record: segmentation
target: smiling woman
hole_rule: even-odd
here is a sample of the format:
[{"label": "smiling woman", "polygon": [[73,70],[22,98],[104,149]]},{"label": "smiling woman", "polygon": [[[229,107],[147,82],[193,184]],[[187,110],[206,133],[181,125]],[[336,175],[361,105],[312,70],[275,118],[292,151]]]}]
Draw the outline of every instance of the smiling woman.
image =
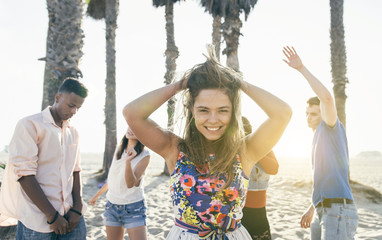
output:
[{"label": "smiling woman", "polygon": [[222,90],[218,89],[210,89],[201,91],[194,105],[193,109],[193,113],[195,120],[196,118],[195,124],[198,131],[202,133],[208,140],[218,140],[224,133],[226,129],[229,124],[232,113],[232,105],[230,100],[228,96]]},{"label": "smiling woman", "polygon": [[[166,239],[199,239],[216,238],[248,240],[252,238],[241,224],[242,210],[245,200],[248,182],[248,176],[255,163],[270,151],[280,138],[291,117],[291,110],[286,103],[269,93],[243,80],[242,75],[231,69],[220,64],[214,55],[213,46],[210,47],[207,61],[194,67],[185,74],[182,80],[148,93],[125,106],[124,111],[124,117],[138,138],[147,146],[165,159],[171,175],[171,192],[175,214],[175,224]],[[163,104],[181,90],[185,90],[185,104],[186,120],[184,137],[182,138],[167,130],[162,129],[153,121],[149,119],[150,115]],[[241,113],[240,90],[244,91],[248,96],[260,106],[269,117],[254,133],[244,137],[244,133],[241,120]]]},{"label": "smiling woman", "polygon": [[214,161],[209,163],[210,172],[227,172],[227,185],[232,181],[234,173],[234,163],[244,136],[240,123],[240,94],[239,90],[242,76],[236,72],[219,64],[217,60],[212,58],[203,64],[198,65],[188,72],[182,81],[187,81],[187,90],[185,96],[186,122],[185,137],[180,143],[180,147],[185,154],[189,156],[193,156],[193,161],[197,164],[206,164],[210,154],[214,154]]}]

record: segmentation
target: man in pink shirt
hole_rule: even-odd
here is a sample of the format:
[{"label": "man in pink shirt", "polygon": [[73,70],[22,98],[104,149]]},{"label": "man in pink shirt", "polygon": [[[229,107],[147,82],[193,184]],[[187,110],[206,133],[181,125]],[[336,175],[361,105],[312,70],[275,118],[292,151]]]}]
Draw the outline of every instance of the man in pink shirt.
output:
[{"label": "man in pink shirt", "polygon": [[87,96],[87,88],[76,79],[68,78],[63,83],[56,94],[54,104],[41,112],[21,119],[18,123],[9,146],[9,158],[4,177],[0,194],[0,213],[18,219],[16,239],[86,239],[86,228],[84,219],[82,215],[85,211],[81,195],[79,142],[77,130],[69,124],[69,120],[79,109]]}]

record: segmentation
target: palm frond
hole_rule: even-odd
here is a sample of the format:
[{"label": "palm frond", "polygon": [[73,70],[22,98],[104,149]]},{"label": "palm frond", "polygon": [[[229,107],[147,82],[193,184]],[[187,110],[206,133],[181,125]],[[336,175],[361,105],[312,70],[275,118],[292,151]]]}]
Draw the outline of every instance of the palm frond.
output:
[{"label": "palm frond", "polygon": [[224,17],[228,15],[231,15],[232,12],[237,12],[238,8],[240,13],[244,12],[246,21],[249,14],[257,3],[257,0],[201,0],[200,3],[202,7],[204,7],[206,12],[208,12],[215,17],[216,16]]},{"label": "palm frond", "polygon": [[158,7],[165,6],[167,4],[172,2],[173,3],[179,2],[183,0],[153,0],[153,6]]},{"label": "palm frond", "polygon": [[97,20],[100,20],[105,18],[106,0],[88,0],[87,15]]}]

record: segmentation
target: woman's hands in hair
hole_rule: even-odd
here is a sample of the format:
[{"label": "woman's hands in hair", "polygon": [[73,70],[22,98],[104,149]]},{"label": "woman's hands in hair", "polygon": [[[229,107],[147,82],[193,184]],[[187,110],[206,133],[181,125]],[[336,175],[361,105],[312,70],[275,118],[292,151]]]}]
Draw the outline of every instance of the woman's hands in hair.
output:
[{"label": "woman's hands in hair", "polygon": [[249,87],[248,83],[242,79],[240,81],[240,88],[243,92],[247,92]]},{"label": "woman's hands in hair", "polygon": [[187,89],[187,87],[188,79],[186,78],[182,78],[182,79],[178,81],[179,85],[178,89],[181,91]]}]

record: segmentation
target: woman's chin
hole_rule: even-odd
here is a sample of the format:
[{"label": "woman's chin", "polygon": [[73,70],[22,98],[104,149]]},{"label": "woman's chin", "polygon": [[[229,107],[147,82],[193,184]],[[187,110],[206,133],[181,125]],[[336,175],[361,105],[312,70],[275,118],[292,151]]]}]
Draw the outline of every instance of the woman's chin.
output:
[{"label": "woman's chin", "polygon": [[209,134],[206,136],[205,134],[204,137],[205,137],[207,141],[212,142],[219,140],[222,136],[222,134],[217,135],[213,135]]}]

